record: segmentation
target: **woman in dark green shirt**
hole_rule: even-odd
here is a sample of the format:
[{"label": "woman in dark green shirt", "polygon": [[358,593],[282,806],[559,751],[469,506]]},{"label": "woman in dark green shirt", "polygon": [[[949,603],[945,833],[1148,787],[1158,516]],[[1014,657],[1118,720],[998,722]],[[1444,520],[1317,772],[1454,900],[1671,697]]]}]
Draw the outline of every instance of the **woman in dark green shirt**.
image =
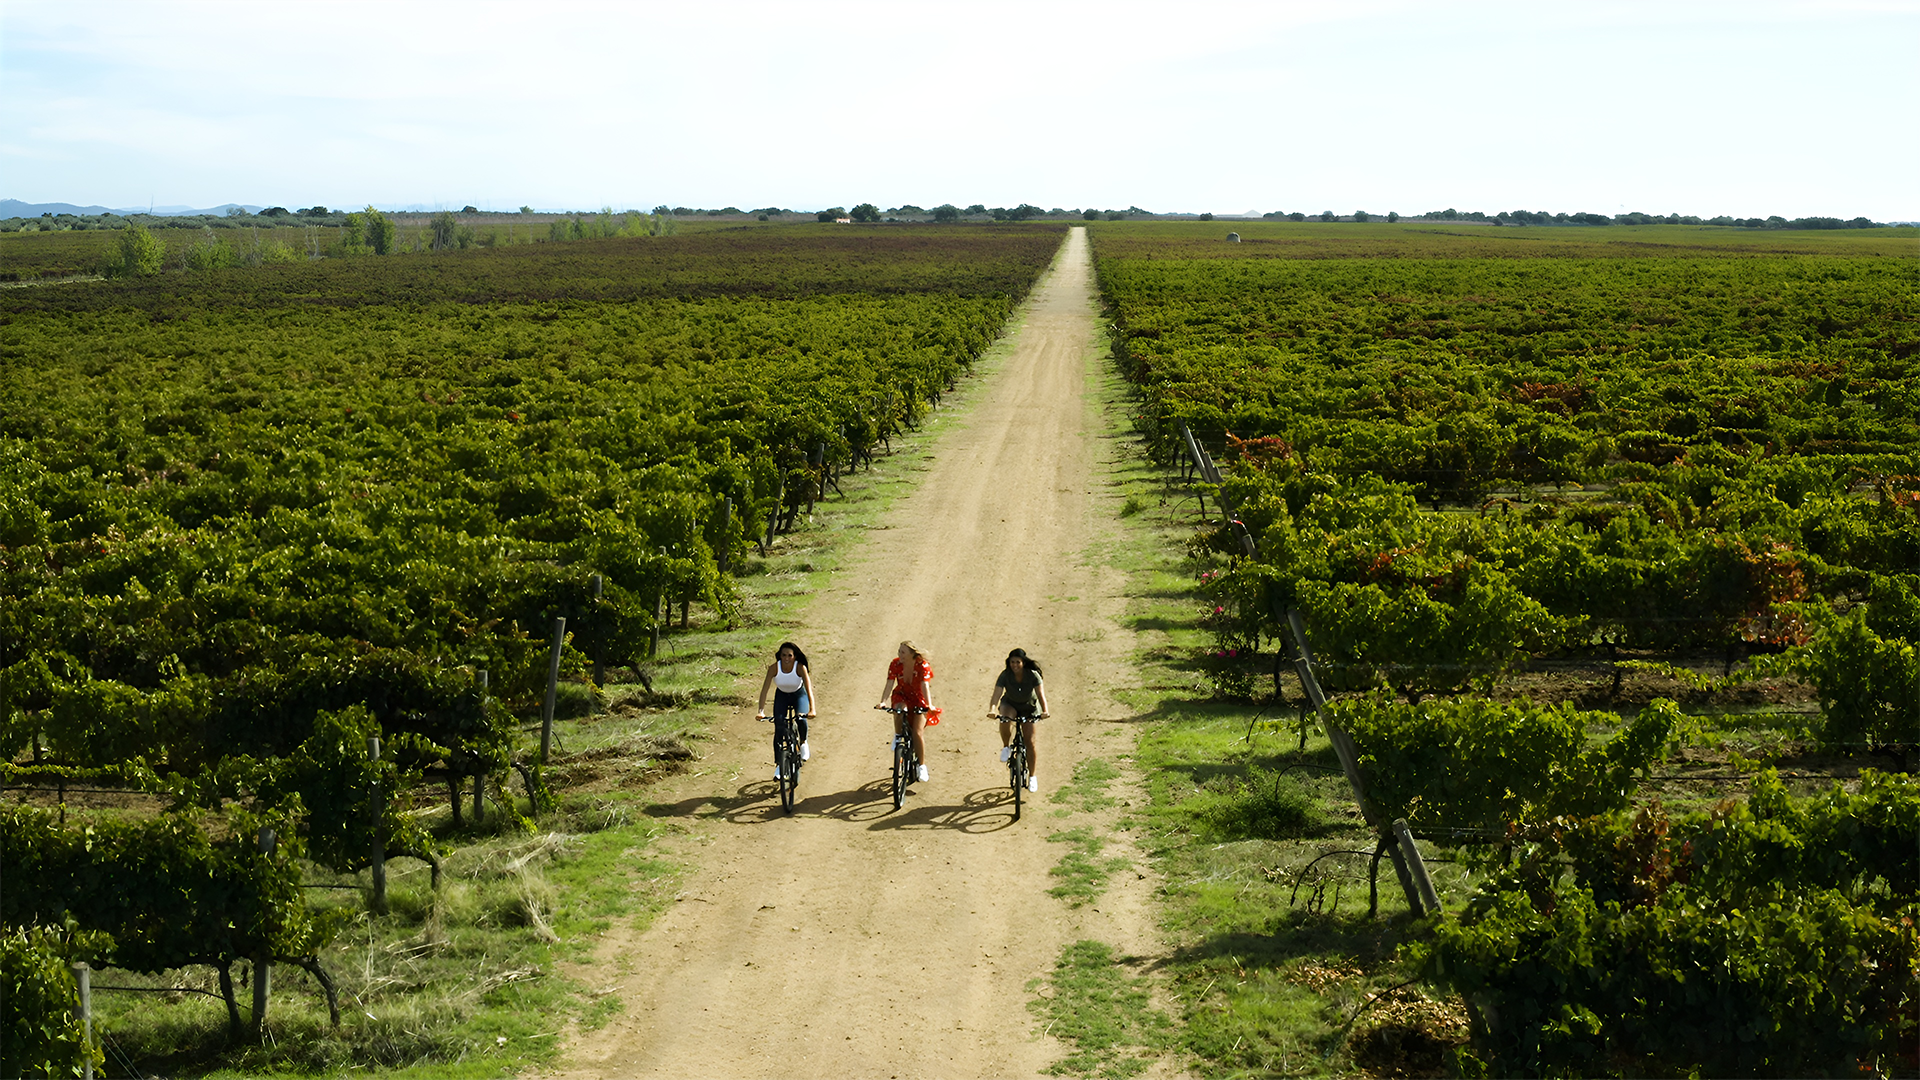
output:
[{"label": "woman in dark green shirt", "polygon": [[1013,722],[1020,721],[1028,751],[1029,768],[1028,789],[1037,792],[1037,746],[1035,738],[1035,721],[1047,716],[1048,710],[1040,665],[1027,655],[1023,648],[1015,648],[1008,654],[1003,672],[998,676],[989,706],[989,713],[1000,716],[1000,733],[1003,745],[999,760],[1006,762],[1010,755]]}]

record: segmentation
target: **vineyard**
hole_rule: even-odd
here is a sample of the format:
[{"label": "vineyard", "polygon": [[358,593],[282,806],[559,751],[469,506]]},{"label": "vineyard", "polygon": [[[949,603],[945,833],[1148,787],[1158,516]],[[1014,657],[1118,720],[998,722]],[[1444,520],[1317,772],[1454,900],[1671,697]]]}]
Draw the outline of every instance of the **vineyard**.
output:
[{"label": "vineyard", "polygon": [[[1281,1072],[1288,1045],[1274,1011],[1303,985],[1349,995],[1343,1021],[1320,1043],[1372,1070],[1491,1075],[1910,1075],[1915,1069],[1920,788],[1910,776],[1920,738],[1920,341],[1913,242],[1894,230],[1790,239],[1675,227],[1606,230],[1237,224],[1233,226],[1098,224],[1091,229],[1117,365],[1136,395],[1133,421],[1158,466],[1177,477],[1168,508],[1187,522],[1206,642],[1177,665],[1208,680],[1218,700],[1267,703],[1241,740],[1156,735],[1145,743],[1169,834],[1261,844],[1245,869],[1197,848],[1172,862],[1196,882],[1170,892],[1197,939],[1178,984],[1218,1004],[1192,1007],[1190,1047],[1234,1074]],[[1339,913],[1337,857],[1358,841],[1396,865],[1417,926],[1365,929]],[[1315,967],[1285,943],[1331,939],[1405,981],[1371,990],[1349,966]],[[1391,825],[1399,821],[1435,860],[1440,899],[1424,900]],[[1350,834],[1306,801],[1308,790],[1361,811]],[[1298,748],[1255,754],[1255,731],[1292,738],[1292,705],[1303,709]],[[1327,740],[1310,745],[1305,720],[1324,691]],[[1232,906],[1212,883],[1247,875]]]},{"label": "vineyard", "polygon": [[[554,712],[555,677],[578,695],[611,680],[645,684],[661,638],[696,605],[723,624],[739,616],[735,572],[929,411],[985,348],[1060,245],[1057,226],[904,230],[781,227],[210,269],[0,292],[0,745],[4,785],[19,792],[0,837],[9,886],[0,897],[10,1000],[59,999],[60,959],[153,974],[198,964],[215,970],[231,1036],[246,1027],[233,974],[254,972],[256,1036],[265,1017],[264,974],[277,963],[307,970],[340,1014],[324,951],[354,913],[315,910],[301,886],[316,874],[357,874],[373,905],[383,902],[374,852],[431,862],[436,884],[451,841],[414,811],[440,799],[458,827],[466,792],[521,821],[552,806],[537,723]],[[52,1012],[6,1034],[9,1076],[72,1053],[72,1026]],[[67,789],[121,793],[92,808],[67,801]]]}]

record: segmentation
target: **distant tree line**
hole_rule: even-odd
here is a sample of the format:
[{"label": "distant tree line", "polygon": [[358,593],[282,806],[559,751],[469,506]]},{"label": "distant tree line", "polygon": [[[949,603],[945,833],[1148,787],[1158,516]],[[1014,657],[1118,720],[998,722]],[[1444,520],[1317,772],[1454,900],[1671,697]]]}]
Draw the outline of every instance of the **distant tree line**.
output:
[{"label": "distant tree line", "polygon": [[[1847,219],[1817,216],[1789,219],[1779,216],[1740,218],[1725,215],[1709,218],[1678,214],[1664,215],[1630,212],[1611,216],[1591,212],[1563,213],[1517,210],[1491,214],[1447,208],[1404,220],[1435,221],[1460,221],[1504,225],[1648,225],[1652,224],[1721,226],[1754,229],[1802,229],[1825,230],[1885,227],[1864,216]],[[1300,221],[1311,219],[1326,222],[1346,221],[1367,222],[1378,216],[1359,210],[1345,217],[1328,210],[1316,215],[1279,211],[1262,214],[1264,219]],[[1384,220],[1394,223],[1404,219],[1397,212],[1386,214]]]}]

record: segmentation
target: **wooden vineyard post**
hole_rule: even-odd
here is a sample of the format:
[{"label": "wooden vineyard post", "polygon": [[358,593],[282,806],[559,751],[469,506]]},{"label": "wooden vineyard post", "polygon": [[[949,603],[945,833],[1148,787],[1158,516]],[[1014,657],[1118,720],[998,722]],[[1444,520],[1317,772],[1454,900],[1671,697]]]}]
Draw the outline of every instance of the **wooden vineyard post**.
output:
[{"label": "wooden vineyard post", "polygon": [[724,575],[730,570],[731,535],[731,524],[733,505],[731,498],[724,498],[722,502],[720,521],[720,548],[717,559],[719,572]]},{"label": "wooden vineyard post", "polygon": [[[604,576],[597,573],[591,576],[592,601],[596,614],[603,600],[604,590]],[[593,661],[593,685],[597,687],[604,684],[604,662],[597,639]],[[476,788],[476,817],[478,813],[478,788]]]},{"label": "wooden vineyard post", "polygon": [[767,554],[773,542],[780,514],[781,507],[784,501],[784,473],[779,478],[776,496],[767,518],[765,538],[761,546],[763,559]]},{"label": "wooden vineyard post", "polygon": [[[827,476],[827,444],[826,440],[820,440],[816,445],[813,455],[813,464],[819,471],[819,479],[817,497],[821,501],[826,498]],[[811,514],[814,499],[810,497],[809,513]]]},{"label": "wooden vineyard post", "polygon": [[[253,1034],[256,1039],[265,1037],[265,1024],[270,996],[272,963],[270,949],[264,942],[253,957],[252,970],[252,996],[253,1000],[252,1019]],[[273,828],[262,828],[257,837],[257,848],[263,856],[271,855],[277,844],[277,836]]]},{"label": "wooden vineyard post", "polygon": [[[1380,821],[1367,795],[1358,763],[1357,751],[1349,734],[1329,717],[1325,708],[1326,698],[1312,670],[1312,657],[1302,616],[1297,609],[1288,609],[1287,623],[1297,649],[1295,661],[1296,669],[1304,691],[1320,719],[1352,790],[1364,820],[1374,829],[1379,839],[1374,858],[1375,869],[1382,854],[1391,858],[1409,907],[1416,915],[1422,912],[1422,899],[1400,848]],[[1369,912],[1377,911],[1377,887]]]},{"label": "wooden vineyard post", "polygon": [[83,961],[70,965],[77,983],[83,1035],[82,1080],[93,1080],[94,1075],[92,1058],[93,1036],[92,1026],[90,965]]},{"label": "wooden vineyard post", "polygon": [[664,602],[664,588],[657,594],[654,606],[652,624],[648,654],[650,659],[657,657],[661,636],[662,606]]},{"label": "wooden vineyard post", "polygon": [[[1198,445],[1185,421],[1181,419],[1178,423],[1178,430],[1186,446],[1194,466],[1195,474],[1204,478],[1204,472],[1201,463],[1201,455]],[[1199,502],[1202,520],[1206,517],[1204,495],[1196,493],[1196,497]]]},{"label": "wooden vineyard post", "polygon": [[382,755],[382,739],[378,736],[368,736],[367,743],[369,758],[375,765],[369,800],[372,817],[372,836],[370,858],[370,872],[372,888],[372,911],[378,915],[388,914],[385,845],[385,802],[378,764]]},{"label": "wooden vineyard post", "polygon": [[1418,896],[1425,909],[1425,914],[1437,914],[1440,910],[1440,903],[1422,857],[1405,818],[1393,821],[1393,829],[1409,872],[1416,887]]},{"label": "wooden vineyard post", "polygon": [[565,636],[566,619],[558,616],[554,621],[547,687],[543,703],[540,751],[540,764],[545,765],[549,759],[552,725],[557,699],[557,682]]}]

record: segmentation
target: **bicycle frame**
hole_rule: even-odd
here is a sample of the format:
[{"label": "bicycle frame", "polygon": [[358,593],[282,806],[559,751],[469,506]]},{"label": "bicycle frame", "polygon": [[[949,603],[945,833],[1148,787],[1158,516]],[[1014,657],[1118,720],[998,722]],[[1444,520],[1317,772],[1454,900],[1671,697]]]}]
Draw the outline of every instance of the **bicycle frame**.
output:
[{"label": "bicycle frame", "polygon": [[774,750],[776,769],[779,774],[778,785],[784,813],[792,814],[802,760],[799,747],[799,715],[797,709],[789,706],[781,718],[761,716],[757,719],[776,723],[776,736]]},{"label": "bicycle frame", "polygon": [[893,736],[891,788],[894,806],[897,810],[903,805],[908,785],[914,782],[916,770],[920,763],[913,744],[913,737],[909,726],[899,721],[901,716],[927,713],[928,709],[885,706],[881,710],[895,715],[896,730]]}]

